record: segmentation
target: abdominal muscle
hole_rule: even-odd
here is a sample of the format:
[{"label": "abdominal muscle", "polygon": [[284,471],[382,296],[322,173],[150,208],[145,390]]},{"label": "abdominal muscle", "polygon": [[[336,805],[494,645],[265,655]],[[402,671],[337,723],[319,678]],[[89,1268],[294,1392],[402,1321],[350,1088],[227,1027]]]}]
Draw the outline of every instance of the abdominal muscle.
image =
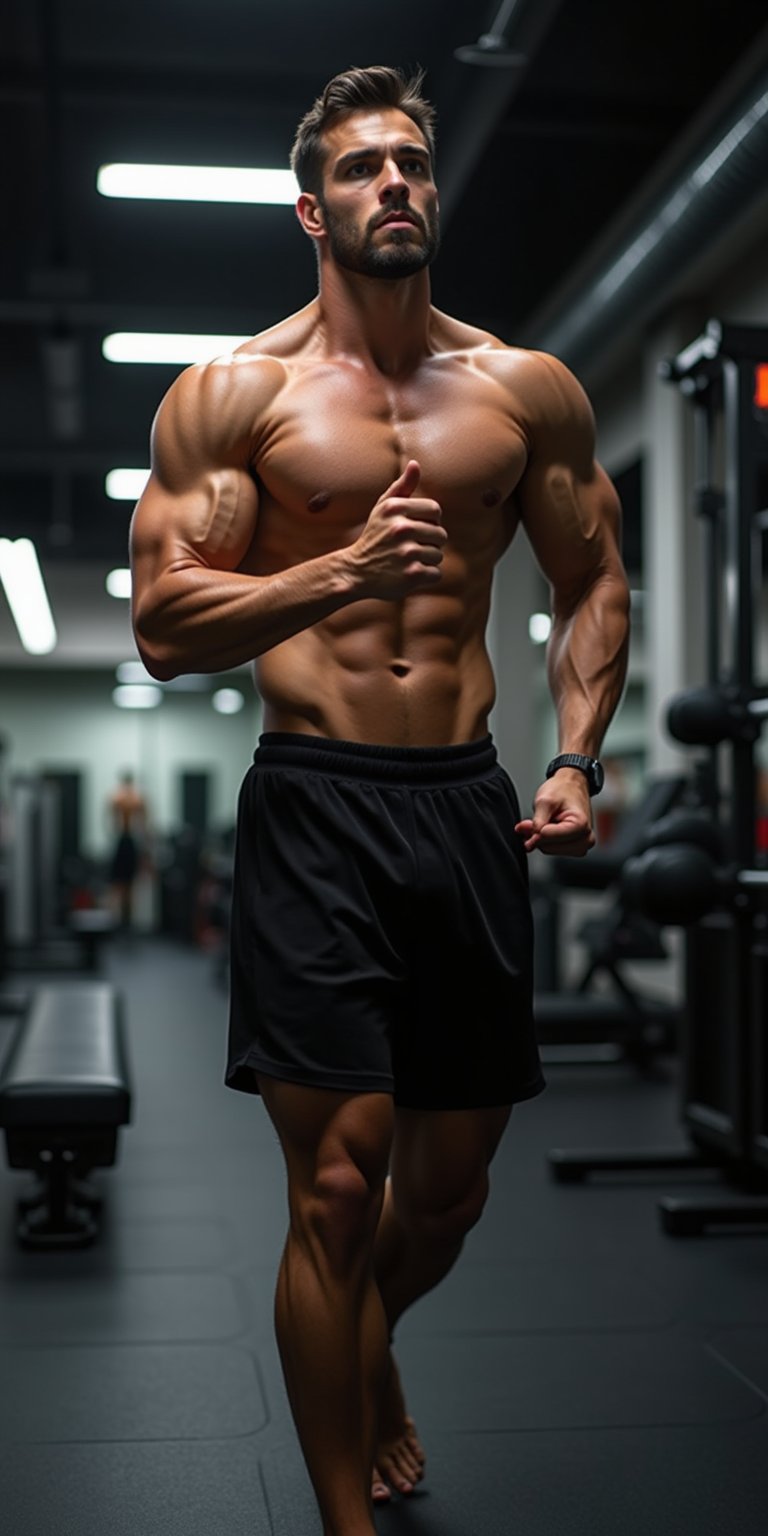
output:
[{"label": "abdominal muscle", "polygon": [[469,606],[433,592],[397,602],[362,601],[263,654],[255,663],[255,681],[264,704],[264,730],[298,732],[335,739],[391,746],[430,746],[453,745],[482,738],[488,732],[488,716],[495,700],[495,682],[483,638],[488,604],[483,602],[484,614],[471,615]]}]

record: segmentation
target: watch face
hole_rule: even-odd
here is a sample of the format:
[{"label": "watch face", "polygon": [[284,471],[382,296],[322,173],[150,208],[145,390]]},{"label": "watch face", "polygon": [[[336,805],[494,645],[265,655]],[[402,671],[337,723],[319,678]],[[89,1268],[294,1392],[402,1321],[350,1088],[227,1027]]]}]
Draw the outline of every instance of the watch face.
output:
[{"label": "watch face", "polygon": [[599,761],[595,760],[592,764],[592,776],[594,787],[594,793],[599,793],[604,786],[605,776],[603,765]]}]

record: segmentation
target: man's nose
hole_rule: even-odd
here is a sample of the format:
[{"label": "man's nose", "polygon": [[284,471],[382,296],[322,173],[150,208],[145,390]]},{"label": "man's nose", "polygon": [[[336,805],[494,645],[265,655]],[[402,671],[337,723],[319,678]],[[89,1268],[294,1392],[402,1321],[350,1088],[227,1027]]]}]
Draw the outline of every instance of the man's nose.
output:
[{"label": "man's nose", "polygon": [[409,191],[408,183],[395,160],[386,162],[382,172],[379,190],[379,195],[382,200],[390,199],[394,196],[400,196],[404,195],[407,202]]}]

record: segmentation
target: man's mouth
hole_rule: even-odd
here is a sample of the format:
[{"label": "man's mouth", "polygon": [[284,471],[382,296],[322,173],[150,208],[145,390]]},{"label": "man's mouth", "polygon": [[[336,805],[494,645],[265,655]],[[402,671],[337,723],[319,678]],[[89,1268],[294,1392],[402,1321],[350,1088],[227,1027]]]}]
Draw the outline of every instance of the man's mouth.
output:
[{"label": "man's mouth", "polygon": [[379,223],[378,227],[383,227],[390,224],[409,224],[418,228],[415,218],[410,214],[404,211],[390,213],[383,219]]}]

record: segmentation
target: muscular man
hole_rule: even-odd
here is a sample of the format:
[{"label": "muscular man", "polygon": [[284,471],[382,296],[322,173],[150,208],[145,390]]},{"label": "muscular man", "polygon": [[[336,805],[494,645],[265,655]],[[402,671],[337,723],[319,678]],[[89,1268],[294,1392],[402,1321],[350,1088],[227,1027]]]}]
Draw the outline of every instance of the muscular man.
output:
[{"label": "muscular man", "polygon": [[121,776],[120,783],[109,798],[108,811],[115,838],[110,868],[110,880],[115,904],[123,929],[130,930],[133,912],[133,888],[139,869],[142,840],[146,832],[146,803],[136,787],[132,772],[126,771]]},{"label": "muscular man", "polygon": [[[389,1343],[398,1317],[451,1269],[488,1196],[488,1168],[514,1104],[543,1090],[531,1012],[531,928],[525,853],[585,854],[593,842],[589,773],[623,689],[629,594],[617,546],[619,507],[609,480],[593,458],[593,417],[580,385],[554,358],[513,348],[431,306],[428,268],[439,246],[432,110],[420,95],[421,81],[380,66],[337,75],[299,126],[291,160],[301,188],[296,214],[318,252],[319,294],[306,306],[227,357],[183,373],[163,401],[153,431],[153,473],[133,520],[134,622],[142,659],[157,678],[255,663],[266,728],[241,792],[233,921],[232,1000],[227,1084],[262,1095],[286,1156],[291,1221],[276,1292],[276,1328],[291,1406],[327,1536],[374,1536],[372,1501],[411,1491],[423,1474],[424,1455],[405,1406]],[[554,622],[548,659],[562,751],[583,759],[555,769],[536,792],[533,816],[525,819],[487,731],[496,688],[484,641],[494,567],[522,524],[551,586]]]}]

